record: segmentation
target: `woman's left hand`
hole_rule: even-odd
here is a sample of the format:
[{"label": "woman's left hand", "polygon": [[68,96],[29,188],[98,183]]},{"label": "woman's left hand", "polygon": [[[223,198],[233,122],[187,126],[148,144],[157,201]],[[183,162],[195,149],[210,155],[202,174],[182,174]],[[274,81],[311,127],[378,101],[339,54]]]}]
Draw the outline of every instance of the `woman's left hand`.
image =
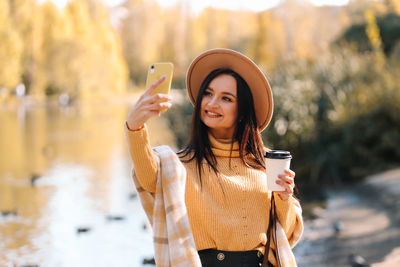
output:
[{"label": "woman's left hand", "polygon": [[286,200],[290,198],[289,197],[293,195],[295,185],[294,180],[295,174],[296,173],[291,170],[286,170],[283,172],[285,173],[278,176],[280,180],[277,180],[276,183],[281,186],[285,188],[285,191],[275,191],[282,200]]}]

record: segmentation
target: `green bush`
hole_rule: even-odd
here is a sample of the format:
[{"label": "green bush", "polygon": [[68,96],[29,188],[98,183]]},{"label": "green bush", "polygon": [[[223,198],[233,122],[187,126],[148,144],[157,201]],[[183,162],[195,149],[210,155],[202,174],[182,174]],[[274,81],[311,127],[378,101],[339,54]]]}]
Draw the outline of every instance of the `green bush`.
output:
[{"label": "green bush", "polygon": [[398,149],[400,142],[400,88],[399,65],[396,60],[388,60],[380,65],[377,59],[378,55],[371,53],[359,54],[343,47],[332,51],[331,55],[316,62],[287,62],[281,65],[277,72],[271,75],[271,82],[274,93],[275,108],[273,120],[270,125],[263,134],[267,144],[275,149],[286,149],[291,151],[294,156],[292,167],[297,173],[297,183],[304,192],[306,187],[319,187],[330,184],[339,184],[358,181],[370,174],[400,165],[400,153]]},{"label": "green bush", "polygon": [[400,109],[391,101],[387,101],[367,113],[351,119],[343,125],[339,126],[336,130],[341,137],[337,145],[341,147],[341,151],[338,155],[340,159],[340,169],[344,174],[348,173],[347,177],[352,181],[361,179],[367,175],[393,167],[400,165]]},{"label": "green bush", "polygon": [[[395,46],[400,40],[400,16],[394,13],[389,13],[377,19],[377,22],[382,40],[383,45],[383,49],[386,55],[390,55],[392,51]],[[336,42],[337,44],[345,42],[348,43],[352,43],[356,45],[358,51],[363,52],[372,50],[369,40],[366,34],[366,22],[361,24],[356,24],[351,26],[338,38]]]}]

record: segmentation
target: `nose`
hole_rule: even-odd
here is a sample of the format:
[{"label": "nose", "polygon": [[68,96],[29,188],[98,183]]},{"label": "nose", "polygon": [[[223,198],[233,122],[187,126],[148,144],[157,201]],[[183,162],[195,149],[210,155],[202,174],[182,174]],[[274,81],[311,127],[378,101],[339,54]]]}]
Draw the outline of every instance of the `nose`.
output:
[{"label": "nose", "polygon": [[216,97],[212,97],[208,103],[206,104],[211,107],[215,107],[218,106],[218,102]]}]

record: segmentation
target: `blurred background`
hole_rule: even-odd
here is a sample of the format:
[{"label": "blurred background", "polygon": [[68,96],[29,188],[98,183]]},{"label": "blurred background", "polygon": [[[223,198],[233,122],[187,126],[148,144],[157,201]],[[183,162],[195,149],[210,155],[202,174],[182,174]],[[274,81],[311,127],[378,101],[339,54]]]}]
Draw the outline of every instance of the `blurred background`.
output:
[{"label": "blurred background", "polygon": [[304,208],[305,230],[303,241],[294,249],[299,266],[400,266],[400,86],[400,0],[312,0],[239,1],[141,0],[0,0],[0,266],[151,266],[153,254],[151,231],[130,178],[131,166],[123,131],[123,124],[129,109],[143,91],[148,66],[153,62],[172,61],[175,67],[173,86],[173,107],[160,118],[149,120],[152,145],[168,144],[176,150],[186,143],[192,109],[185,92],[185,72],[192,59],[206,49],[221,47],[235,49],[254,59],[268,77],[274,94],[275,108],[272,123],[263,133],[264,144],[270,148],[290,150],[293,155],[292,168],[296,173],[297,195]]}]

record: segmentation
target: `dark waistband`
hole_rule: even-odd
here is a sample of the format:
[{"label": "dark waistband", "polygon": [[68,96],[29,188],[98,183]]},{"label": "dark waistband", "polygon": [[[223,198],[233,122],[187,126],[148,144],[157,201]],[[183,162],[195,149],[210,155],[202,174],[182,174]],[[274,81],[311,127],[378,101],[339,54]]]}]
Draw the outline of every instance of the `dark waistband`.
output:
[{"label": "dark waistband", "polygon": [[227,251],[211,249],[206,249],[198,251],[203,267],[211,267],[215,266],[222,267],[227,266],[231,267],[242,266],[255,266],[253,267],[259,266],[263,259],[263,254],[257,250],[245,251]]}]

